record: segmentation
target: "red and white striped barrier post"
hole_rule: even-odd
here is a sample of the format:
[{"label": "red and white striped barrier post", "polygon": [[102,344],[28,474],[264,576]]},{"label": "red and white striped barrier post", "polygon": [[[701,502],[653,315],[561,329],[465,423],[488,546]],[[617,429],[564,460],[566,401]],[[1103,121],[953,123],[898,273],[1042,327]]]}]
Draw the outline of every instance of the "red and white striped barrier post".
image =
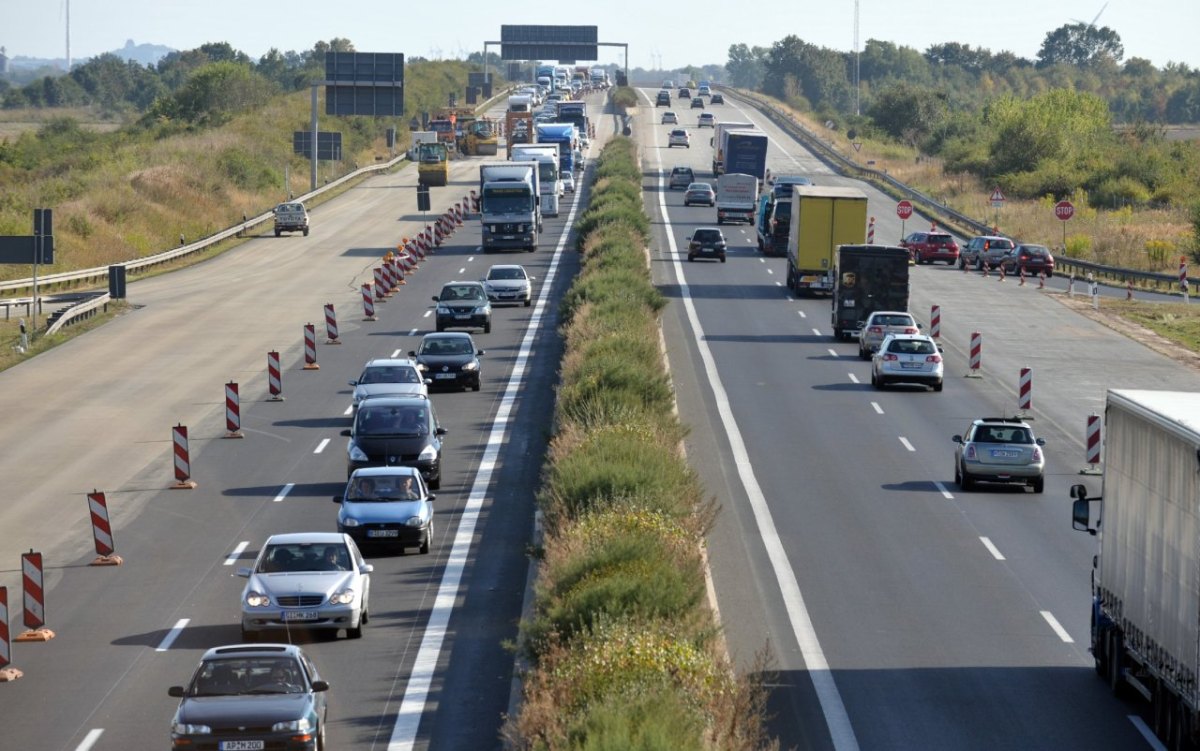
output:
[{"label": "red and white striped barrier post", "polygon": [[240,405],[239,388],[237,382],[228,382],[225,386],[226,425],[228,430],[223,438],[238,439],[245,437],[240,428]]},{"label": "red and white striped barrier post", "polygon": [[320,368],[316,358],[316,343],[315,326],[310,323],[304,324],[304,349],[305,363],[303,367],[304,370],[316,370]]},{"label": "red and white striped barrier post", "polygon": [[982,377],[980,372],[981,366],[982,337],[980,332],[974,332],[971,334],[969,356],[969,371],[966,377],[973,377],[977,378]]},{"label": "red and white striped barrier post", "polygon": [[[1002,282],[1005,281],[1006,275],[1006,269],[1004,265],[1000,263],[999,268],[999,277],[998,281]],[[985,262],[985,269],[987,265]]]},{"label": "red and white striped barrier post", "polygon": [[188,428],[178,423],[172,430],[174,476],[176,481],[172,489],[196,489],[197,483],[190,477],[190,458],[188,434]]},{"label": "red and white striped barrier post", "polygon": [[940,337],[941,318],[939,305],[933,305],[931,309],[931,315],[930,336],[935,339]]},{"label": "red and white striped barrier post", "polygon": [[391,267],[391,271],[393,280],[393,285],[392,290],[393,294],[398,291],[398,285],[406,285],[399,257],[394,257],[386,263]]},{"label": "red and white striped barrier post", "polygon": [[24,675],[21,670],[9,667],[11,663],[11,641],[9,632],[8,591],[7,586],[0,586],[0,682],[8,682],[18,679]]},{"label": "red and white striped barrier post", "polygon": [[397,290],[397,282],[393,268],[390,259],[385,257],[380,261],[385,285],[385,296],[389,298],[394,295]]},{"label": "red and white striped barrier post", "polygon": [[463,226],[463,218],[462,205],[460,201],[459,203],[455,204],[453,208],[455,225],[460,227]]},{"label": "red and white striped barrier post", "polygon": [[441,223],[439,222],[434,224],[433,238],[434,236],[433,244],[435,248],[441,246],[443,239],[443,235]]},{"label": "red and white striped barrier post", "polygon": [[472,214],[478,215],[480,211],[480,201],[476,191],[472,189],[470,192],[471,203],[472,207]]},{"label": "red and white striped barrier post", "polygon": [[268,378],[269,392],[270,396],[268,401],[283,401],[281,382],[280,354],[274,350],[268,353]]},{"label": "red and white striped barrier post", "polygon": [[363,321],[377,321],[372,296],[371,284],[365,283],[361,285],[361,292],[364,314]]},{"label": "red and white striped barrier post", "polygon": [[1180,256],[1179,269],[1179,281],[1180,287],[1185,303],[1189,303],[1189,286],[1188,282],[1186,256]]},{"label": "red and white striped barrier post", "polygon": [[1032,409],[1032,370],[1028,367],[1022,367],[1019,372],[1018,406],[1019,416],[1024,417],[1028,417],[1026,413]]},{"label": "red and white striped barrier post", "polygon": [[867,234],[867,244],[874,244],[875,228],[875,219],[872,215],[869,219]]},{"label": "red and white striped barrier post", "polygon": [[338,327],[337,323],[335,307],[331,302],[324,305],[324,313],[327,335],[326,345],[336,345],[340,344]]},{"label": "red and white striped barrier post", "polygon": [[1020,277],[1019,286],[1025,286],[1026,282],[1026,275],[1024,266],[1019,266],[1019,275]]},{"label": "red and white striped barrier post", "polygon": [[1094,413],[1087,417],[1085,439],[1086,451],[1085,460],[1089,466],[1080,470],[1080,474],[1100,474],[1101,449],[1102,425],[1101,418]]},{"label": "red and white striped barrier post", "polygon": [[19,642],[34,641],[48,641],[56,636],[53,631],[45,627],[45,598],[42,554],[31,550],[21,556],[23,593],[23,622],[26,630],[12,639]]},{"label": "red and white striped barrier post", "polygon": [[1127,280],[1126,300],[1130,302],[1133,298],[1133,286],[1132,279]]},{"label": "red and white striped barrier post", "polygon": [[387,289],[384,273],[382,267],[374,267],[374,282],[375,302],[380,303],[385,302]]},{"label": "red and white striped barrier post", "polygon": [[1045,271],[1040,269],[1039,274],[1039,282],[1038,289],[1045,289]]},{"label": "red and white striped barrier post", "polygon": [[94,545],[97,556],[89,565],[95,566],[108,565],[120,565],[124,562],[121,556],[115,554],[115,546],[105,494],[94,489],[87,497],[94,541]]}]

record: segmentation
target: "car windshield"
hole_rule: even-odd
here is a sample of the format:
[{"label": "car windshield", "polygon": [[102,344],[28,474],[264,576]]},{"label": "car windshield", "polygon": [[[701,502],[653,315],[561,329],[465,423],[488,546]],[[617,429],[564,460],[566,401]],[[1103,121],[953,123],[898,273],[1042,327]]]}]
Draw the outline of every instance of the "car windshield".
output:
[{"label": "car windshield", "polygon": [[992,443],[1030,444],[1034,442],[1031,433],[1027,428],[1020,426],[981,426],[976,429],[973,439],[975,442]]},{"label": "car windshield", "polygon": [[474,285],[451,285],[443,288],[440,298],[443,301],[468,300],[482,300],[485,296],[480,288]]},{"label": "car windshield", "polygon": [[522,269],[513,267],[515,268],[492,268],[489,272],[487,278],[490,280],[501,280],[524,279],[525,275]]},{"label": "car windshield", "polygon": [[489,188],[484,191],[482,201],[482,212],[490,214],[518,213],[530,211],[532,207],[528,187],[518,187],[514,188]]},{"label": "car windshield", "polygon": [[457,355],[472,354],[473,346],[470,341],[464,338],[439,338],[424,340],[419,354],[440,356],[447,355]]},{"label": "car windshield", "polygon": [[420,379],[414,367],[407,366],[368,366],[363,372],[358,380],[358,384],[397,383],[419,383]]},{"label": "car windshield", "polygon": [[1041,256],[1048,255],[1049,251],[1044,246],[1026,245],[1021,248],[1022,252],[1032,256]]},{"label": "car windshield", "polygon": [[422,435],[427,432],[428,419],[427,410],[424,405],[371,405],[368,400],[364,400],[357,417],[357,433],[362,436],[413,436]]},{"label": "car windshield", "polygon": [[329,543],[281,543],[269,545],[261,558],[258,573],[283,573],[337,571],[349,571],[351,558],[350,553],[345,544],[340,542]]},{"label": "car windshield", "polygon": [[260,657],[242,657],[214,659],[203,662],[193,677],[188,695],[194,697],[222,696],[252,694],[302,693],[306,691],[306,682],[301,664],[291,657],[264,656]]},{"label": "car windshield", "polygon": [[389,502],[420,499],[419,487],[414,475],[397,475],[366,476],[353,478],[348,484],[345,497],[349,500],[359,502]]},{"label": "car windshield", "polygon": [[893,353],[916,354],[933,354],[936,350],[932,342],[925,340],[895,340],[888,346],[888,351]]}]

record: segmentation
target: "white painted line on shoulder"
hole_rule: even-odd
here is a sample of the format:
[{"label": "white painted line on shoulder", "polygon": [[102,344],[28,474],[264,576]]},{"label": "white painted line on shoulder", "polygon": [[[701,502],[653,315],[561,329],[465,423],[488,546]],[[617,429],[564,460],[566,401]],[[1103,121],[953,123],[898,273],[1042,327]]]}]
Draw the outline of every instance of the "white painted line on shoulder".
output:
[{"label": "white painted line on shoulder", "polygon": [[773,273],[774,273],[772,269],[768,268],[767,271],[767,273],[773,275]]},{"label": "white painted line on shoulder", "polygon": [[283,501],[290,492],[294,487],[294,483],[288,483],[283,487],[279,493],[272,501],[277,503]]},{"label": "white painted line on shoulder", "polygon": [[915,449],[911,443],[909,442],[907,438],[903,436],[899,436],[899,440],[909,452],[915,452]]},{"label": "white painted line on shoulder", "polygon": [[952,501],[954,497],[943,483],[939,481],[934,481],[935,486],[943,496],[945,498]]},{"label": "white painted line on shoulder", "polygon": [[851,382],[856,384],[860,383],[857,377],[854,373],[849,373],[848,375]]},{"label": "white painted line on shoulder", "polygon": [[775,285],[778,287],[782,287],[783,285],[783,283],[779,281],[775,281]]},{"label": "white painted line on shoulder", "polygon": [[247,541],[242,541],[237,544],[226,558],[223,563],[224,566],[232,566],[240,557],[243,552],[247,549],[249,542]]},{"label": "white painted line on shoulder", "polygon": [[839,353],[835,350],[831,348],[830,348],[826,350],[829,352],[830,356],[834,358],[838,358],[840,356]]},{"label": "white painted line on shoulder", "polygon": [[982,536],[979,539],[997,561],[1005,561],[1006,559],[988,537]]},{"label": "white painted line on shoulder", "polygon": [[1160,742],[1153,732],[1139,716],[1135,715],[1128,715],[1127,717],[1135,727],[1139,733],[1148,744],[1154,751],[1166,751],[1166,747]]},{"label": "white painted line on shoulder", "polygon": [[81,743],[77,746],[75,751],[89,751],[99,739],[105,730],[101,728],[96,728],[91,730],[90,730]]},{"label": "white painted line on shoulder", "polygon": [[467,260],[468,262],[469,263],[474,261],[475,260],[474,256],[469,256]]},{"label": "white painted line on shoulder", "polygon": [[871,404],[872,407],[877,414],[883,415],[884,412],[880,405],[876,402],[872,401]]},{"label": "white painted line on shoulder", "polygon": [[1039,612],[1042,616],[1063,642],[1068,643],[1074,643],[1074,639],[1069,634],[1060,624],[1050,611],[1043,610]]},{"label": "white painted line on shoulder", "polygon": [[352,414],[353,410],[353,404],[347,406],[343,413],[344,416],[348,416]]},{"label": "white painted line on shoulder", "polygon": [[190,621],[187,617],[178,620],[174,626],[170,629],[160,644],[156,649],[157,652],[163,652],[167,651]]},{"label": "white painted line on shoulder", "polygon": [[318,454],[322,453],[325,448],[327,447],[330,442],[330,438],[325,438],[318,444],[313,453]]}]

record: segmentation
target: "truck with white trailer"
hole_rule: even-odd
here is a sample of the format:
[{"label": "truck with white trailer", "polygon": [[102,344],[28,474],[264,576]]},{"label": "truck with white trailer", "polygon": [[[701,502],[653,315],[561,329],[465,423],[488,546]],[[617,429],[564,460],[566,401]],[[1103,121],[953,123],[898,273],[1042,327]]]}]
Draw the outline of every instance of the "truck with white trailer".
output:
[{"label": "truck with white trailer", "polygon": [[541,210],[538,187],[538,162],[486,162],[479,166],[479,218],[483,235],[483,252],[512,249],[535,251],[538,245],[538,234],[542,228]]},{"label": "truck with white trailer", "polygon": [[560,211],[560,199],[565,191],[560,173],[560,157],[559,153],[560,143],[538,143],[514,145],[510,150],[510,159],[517,161],[530,161],[537,162],[539,166],[539,174],[541,211],[544,216],[558,217]]}]

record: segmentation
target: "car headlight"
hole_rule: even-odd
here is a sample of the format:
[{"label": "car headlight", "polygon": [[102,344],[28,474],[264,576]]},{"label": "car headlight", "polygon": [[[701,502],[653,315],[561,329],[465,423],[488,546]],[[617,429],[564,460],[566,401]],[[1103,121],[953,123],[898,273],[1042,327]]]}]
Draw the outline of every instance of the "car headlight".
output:
[{"label": "car headlight", "polygon": [[473,314],[480,315],[486,314],[488,312],[488,308],[485,306],[476,307],[473,311]]},{"label": "car headlight", "polygon": [[408,518],[405,523],[407,527],[414,528],[421,528],[425,526],[425,521],[419,516],[415,516]]},{"label": "car headlight", "polygon": [[172,732],[181,735],[207,735],[212,733],[210,725],[194,724],[175,722],[172,726]]},{"label": "car headlight", "polygon": [[356,527],[360,526],[361,522],[357,519],[351,516],[348,516],[341,520],[342,526],[347,527]]},{"label": "car headlight", "polygon": [[462,371],[467,372],[472,372],[478,370],[480,364],[476,361],[472,361],[467,363],[462,366]]},{"label": "car headlight", "polygon": [[299,733],[308,732],[313,729],[310,719],[306,717],[298,720],[285,721],[275,723],[272,727],[272,732],[288,732]]},{"label": "car headlight", "polygon": [[441,315],[450,315],[451,311],[448,306],[438,305],[436,308],[436,314]]},{"label": "car headlight", "polygon": [[366,453],[361,450],[353,441],[350,441],[348,445],[348,451],[349,459],[354,462],[363,462],[368,461],[369,458]]},{"label": "car headlight", "polygon": [[423,461],[432,461],[436,459],[438,454],[436,447],[432,445],[428,445],[419,453],[418,460]]},{"label": "car headlight", "polygon": [[330,598],[330,603],[342,605],[350,604],[354,602],[356,598],[356,592],[352,589],[346,589],[333,594]]},{"label": "car headlight", "polygon": [[250,607],[267,607],[271,604],[269,595],[255,591],[251,591],[246,594],[245,599],[246,605]]}]

